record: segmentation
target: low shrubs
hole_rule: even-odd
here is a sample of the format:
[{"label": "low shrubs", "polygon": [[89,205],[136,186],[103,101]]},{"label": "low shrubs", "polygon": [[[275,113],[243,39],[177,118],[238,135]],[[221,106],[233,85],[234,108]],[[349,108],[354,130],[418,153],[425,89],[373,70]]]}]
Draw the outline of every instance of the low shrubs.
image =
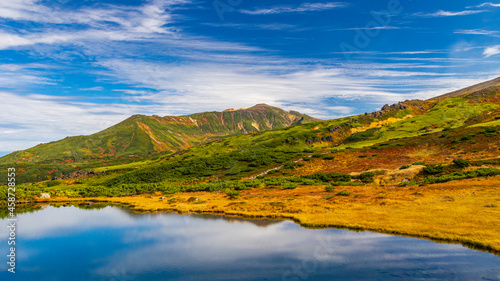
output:
[{"label": "low shrubs", "polygon": [[490,168],[483,168],[475,170],[459,172],[455,172],[447,175],[443,175],[438,177],[427,177],[424,179],[425,183],[431,184],[438,183],[442,183],[455,180],[460,180],[464,179],[482,177],[486,177],[500,175],[500,169]]},{"label": "low shrubs", "polygon": [[[15,195],[16,200],[19,200],[33,198],[33,196],[37,195],[38,196],[42,193],[48,193],[52,195],[53,195],[53,193],[50,189],[46,188],[42,188],[38,186],[16,186],[15,188],[16,194]],[[7,187],[3,186],[0,190],[0,202],[7,202],[8,196],[8,192],[9,192]],[[73,192],[72,190],[68,190],[68,193]]]},{"label": "low shrubs", "polygon": [[373,129],[369,129],[363,132],[359,132],[355,133],[348,137],[345,141],[347,143],[359,142],[360,141],[367,140],[375,136],[375,133],[380,129],[378,128],[371,128]]},{"label": "low shrubs", "polygon": [[235,199],[239,198],[240,192],[235,190],[229,190],[225,192],[227,196],[231,199]]},{"label": "low shrubs", "polygon": [[50,181],[49,181],[46,183],[47,187],[51,187],[59,185],[63,182],[59,180],[52,180]]},{"label": "low shrubs", "polygon": [[423,169],[424,173],[431,175],[434,175],[442,173],[445,171],[445,167],[441,164],[427,164],[425,168]]},{"label": "low shrubs", "polygon": [[356,182],[332,182],[331,185],[334,186],[362,186],[366,185],[364,183]]},{"label": "low shrubs", "polygon": [[325,189],[326,192],[333,192],[336,188],[333,186],[326,186]]},{"label": "low shrubs", "polygon": [[[170,194],[182,191],[181,187],[166,184],[162,183],[149,183],[145,184],[122,184],[111,187],[107,187],[98,185],[94,186],[86,186],[79,188],[76,192],[78,193],[77,196],[88,197],[97,197],[101,196],[106,197],[125,196],[141,194],[146,193],[150,193],[158,191],[165,193]],[[76,197],[74,196],[67,196],[70,197]]]},{"label": "low shrubs", "polygon": [[277,178],[268,178],[264,179],[264,182],[265,186],[270,187],[276,186],[280,186],[284,184],[286,181],[287,183],[286,178],[281,177]]},{"label": "low shrubs", "polygon": [[364,172],[359,175],[359,179],[364,183],[369,183],[373,182],[373,179],[375,175],[373,172]]},{"label": "low shrubs", "polygon": [[317,182],[315,180],[311,179],[300,179],[302,180],[302,184],[305,185],[313,185]]},{"label": "low shrubs", "polygon": [[310,175],[305,175],[301,176],[301,178],[314,180],[324,182],[336,181],[337,182],[348,182],[351,180],[351,176],[339,173],[333,172],[331,173],[318,173]]},{"label": "low shrubs", "polygon": [[489,159],[481,160],[471,161],[471,165],[475,166],[490,165],[500,165],[500,158],[495,158],[493,159]]},{"label": "low shrubs", "polygon": [[297,166],[297,164],[293,162],[288,162],[284,164],[284,168],[287,169],[295,169]]},{"label": "low shrubs", "polygon": [[349,196],[351,193],[347,191],[343,190],[335,194],[338,196]]},{"label": "low shrubs", "polygon": [[473,134],[469,134],[465,136],[460,139],[462,141],[466,141],[471,139],[475,137],[477,135]]},{"label": "low shrubs", "polygon": [[453,161],[454,165],[455,165],[461,168],[469,167],[471,164],[469,160],[459,159],[454,159]]},{"label": "low shrubs", "polygon": [[227,176],[238,175],[241,171],[240,169],[236,169],[231,171],[230,171],[226,173]]},{"label": "low shrubs", "polygon": [[411,165],[404,165],[399,168],[400,170],[407,169],[411,167]]},{"label": "low shrubs", "polygon": [[283,184],[282,188],[285,189],[294,189],[298,187],[298,184],[296,183],[291,182]]},{"label": "low shrubs", "polygon": [[[327,183],[333,184],[329,188],[333,191],[335,186],[344,186],[363,185],[363,183],[355,182],[351,182],[351,176],[338,173],[317,173],[312,175],[281,177],[259,177],[253,180],[211,180],[207,182],[196,183],[194,180],[189,184],[160,182],[146,183],[117,183],[129,177],[117,179],[117,177],[100,182],[84,185],[65,186],[62,188],[57,186],[51,187],[45,186],[55,184],[58,182],[49,182],[31,186],[16,186],[16,194],[18,199],[29,199],[36,195],[43,193],[47,193],[53,196],[66,196],[70,198],[79,197],[113,197],[126,196],[158,192],[165,194],[172,194],[180,192],[217,192],[222,191],[232,198],[236,198],[242,190],[247,190],[264,186],[269,187],[281,187],[284,189],[292,189],[296,188],[300,185],[317,185]],[[7,189],[0,189],[0,200],[6,200],[7,196]],[[147,173],[130,173],[137,180],[140,175],[146,177]],[[373,173],[365,173],[364,176],[365,181],[373,176]],[[110,186],[102,185],[107,184],[114,183]]]},{"label": "low shrubs", "polygon": [[496,127],[488,127],[486,128],[479,133],[481,133],[488,137],[497,136],[498,130],[498,128]]}]

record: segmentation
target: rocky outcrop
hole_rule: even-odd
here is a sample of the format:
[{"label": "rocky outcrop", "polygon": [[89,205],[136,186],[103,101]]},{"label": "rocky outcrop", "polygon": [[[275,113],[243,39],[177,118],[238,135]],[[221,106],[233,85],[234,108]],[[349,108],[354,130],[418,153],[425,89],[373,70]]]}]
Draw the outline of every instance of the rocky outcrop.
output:
[{"label": "rocky outcrop", "polygon": [[[383,116],[385,114],[391,111],[404,110],[408,108],[408,107],[406,104],[411,101],[406,100],[408,101],[401,102],[395,103],[397,104],[389,105],[387,104],[382,107],[381,110],[371,113],[366,114],[365,116],[367,116],[371,118],[379,118]],[[415,100],[413,101],[417,101],[419,100]]]},{"label": "rocky outcrop", "polygon": [[45,193],[41,193],[40,198],[43,199],[49,199],[50,198],[50,194]]},{"label": "rocky outcrop", "polygon": [[342,127],[338,125],[335,125],[327,130],[329,130],[329,132],[333,133],[337,131],[342,129]]},{"label": "rocky outcrop", "polygon": [[402,182],[408,182],[414,179],[418,175],[422,173],[425,166],[423,165],[414,165],[409,168],[402,170],[398,169],[390,171],[387,171],[382,175],[375,177],[374,182],[377,185],[394,184],[398,184]]},{"label": "rocky outcrop", "polygon": [[328,136],[320,138],[319,137],[312,139],[306,140],[306,144],[309,144],[321,142],[333,142],[334,140],[332,136],[330,135],[328,135]]}]

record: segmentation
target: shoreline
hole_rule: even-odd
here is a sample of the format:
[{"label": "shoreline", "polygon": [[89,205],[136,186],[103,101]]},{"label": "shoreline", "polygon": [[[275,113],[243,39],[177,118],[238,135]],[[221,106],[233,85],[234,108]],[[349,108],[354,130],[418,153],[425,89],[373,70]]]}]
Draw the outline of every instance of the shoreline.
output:
[{"label": "shoreline", "polygon": [[[123,206],[140,213],[175,212],[180,214],[193,213],[202,213],[250,218],[261,218],[290,220],[305,228],[337,228],[358,231],[367,231],[429,240],[442,243],[460,244],[471,249],[488,252],[500,257],[500,212],[497,207],[500,202],[500,179],[491,179],[485,180],[467,180],[422,187],[412,187],[382,188],[373,186],[355,187],[340,187],[356,195],[331,197],[331,193],[324,191],[324,187],[310,186],[290,190],[259,188],[243,191],[239,199],[230,199],[224,193],[196,192],[177,193],[171,195],[149,194],[121,197],[76,198],[56,197],[48,199],[35,199],[31,203],[40,204],[75,204],[89,202]],[[492,207],[477,202],[489,202]],[[162,201],[161,196],[166,196]]]}]

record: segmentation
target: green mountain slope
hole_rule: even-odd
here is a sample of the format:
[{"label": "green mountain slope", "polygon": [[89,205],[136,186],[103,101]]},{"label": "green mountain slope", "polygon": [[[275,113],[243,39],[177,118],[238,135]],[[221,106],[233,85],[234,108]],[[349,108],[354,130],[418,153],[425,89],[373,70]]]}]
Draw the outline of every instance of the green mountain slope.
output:
[{"label": "green mountain slope", "polygon": [[449,93],[433,98],[433,100],[454,97],[461,97],[465,96],[470,95],[477,97],[490,95],[500,93],[500,77],[495,79],[478,84],[459,90]]},{"label": "green mountain slope", "polygon": [[[377,112],[333,120],[295,126],[283,129],[265,131],[252,134],[236,136],[193,147],[181,153],[164,157],[156,161],[129,171],[124,170],[112,178],[98,183],[104,188],[114,188],[121,185],[161,184],[202,182],[215,179],[239,179],[257,175],[272,168],[283,166],[294,166],[293,161],[315,154],[319,159],[333,151],[342,151],[349,156],[349,151],[366,151],[398,147],[400,155],[410,151],[417,155],[424,152],[414,152],[415,147],[436,145],[436,155],[451,150],[474,151],[478,158],[490,157],[495,150],[488,144],[497,136],[493,133],[484,133],[484,127],[499,125],[500,113],[500,92],[486,96],[476,94],[484,89],[480,88],[459,97],[445,98],[424,101],[418,100],[407,101],[385,106]],[[360,158],[346,162],[353,167],[359,164]],[[476,141],[467,142],[477,135]],[[312,166],[312,170],[325,168]],[[328,167],[332,164],[321,162]]]},{"label": "green mountain slope", "polygon": [[0,158],[0,168],[16,165],[20,170],[19,182],[28,182],[44,180],[70,173],[76,169],[127,163],[153,157],[157,155],[179,151],[206,142],[233,135],[257,132],[263,130],[284,128],[298,124],[320,121],[321,120],[293,111],[285,111],[281,109],[263,104],[259,104],[247,109],[232,109],[221,112],[208,112],[182,116],[168,116],[164,117],[154,116],[135,115],[109,128],[95,134],[87,136],[68,137],[62,140],[41,144],[27,150],[17,151]]},{"label": "green mountain slope", "polygon": [[156,152],[173,152],[199,144],[206,141],[230,135],[255,132],[263,130],[289,127],[293,125],[311,122],[320,120],[297,112],[288,112],[281,109],[262,104],[247,109],[229,110],[221,112],[208,112],[182,116],[168,116],[164,117],[154,116],[135,115],[109,128],[95,134],[87,136],[68,137],[62,140],[39,145],[29,149],[12,153],[0,159],[0,163],[9,163],[21,161],[40,162],[54,160],[79,161],[91,158],[114,157],[119,157],[150,154]]}]

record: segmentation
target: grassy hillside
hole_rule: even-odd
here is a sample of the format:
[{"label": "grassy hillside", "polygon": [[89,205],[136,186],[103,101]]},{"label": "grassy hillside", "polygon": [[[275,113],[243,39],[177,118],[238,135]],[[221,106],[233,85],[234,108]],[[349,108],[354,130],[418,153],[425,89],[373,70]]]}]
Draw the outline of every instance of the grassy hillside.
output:
[{"label": "grassy hillside", "polygon": [[62,140],[40,145],[23,151],[18,151],[1,158],[0,163],[23,161],[39,162],[54,159],[76,161],[83,159],[151,154],[157,152],[173,152],[193,146],[208,140],[230,135],[261,131],[270,129],[283,128],[298,124],[311,122],[319,120],[297,112],[289,112],[263,104],[259,104],[251,108],[234,110],[227,110],[223,112],[208,112],[182,116],[168,116],[164,117],[154,116],[135,115],[114,126],[92,135],[84,136],[68,137]]},{"label": "grassy hillside", "polygon": [[[364,115],[292,127],[280,130],[274,130],[233,137],[189,149],[180,154],[164,157],[157,162],[107,181],[103,185],[110,187],[122,184],[136,184],[157,182],[182,183],[202,182],[215,179],[234,180],[258,174],[271,168],[283,166],[280,170],[280,175],[286,176],[296,170],[306,172],[310,166],[314,172],[331,172],[340,171],[346,173],[358,171],[356,162],[367,163],[372,169],[377,167],[378,163],[370,163],[371,158],[358,157],[354,161],[352,155],[362,156],[364,152],[373,155],[379,152],[392,154],[396,148],[402,157],[409,152],[415,153],[415,147],[432,147],[442,152],[442,146],[474,148],[483,152],[496,136],[481,133],[485,129],[470,127],[479,124],[474,118],[481,115],[488,115],[491,120],[499,116],[498,105],[489,103],[472,104],[461,98],[454,98],[436,103],[420,115],[413,115],[413,106],[408,105],[405,109],[393,109],[385,112],[376,119],[369,115]],[[352,159],[341,164],[331,160],[343,156]],[[309,160],[299,167],[292,162],[305,157]],[[450,113],[450,105],[460,110],[456,114]],[[431,157],[439,158],[432,152],[426,160],[433,162]],[[407,164],[420,160],[410,158]],[[344,168],[332,168],[333,163]],[[380,127],[372,127],[381,124],[387,124]],[[327,170],[320,170],[326,164]]]},{"label": "grassy hillside", "polygon": [[23,182],[44,180],[61,176],[79,168],[85,169],[109,165],[124,164],[157,156],[163,154],[179,151],[202,143],[228,136],[256,132],[263,130],[283,128],[298,124],[313,122],[319,120],[297,112],[289,112],[263,104],[246,109],[228,110],[221,112],[209,112],[183,116],[169,116],[165,117],[153,116],[135,115],[109,128],[95,134],[87,136],[68,137],[62,140],[39,145],[23,151],[17,151],[0,158],[0,168],[10,166],[15,163],[21,172],[19,180]]}]

